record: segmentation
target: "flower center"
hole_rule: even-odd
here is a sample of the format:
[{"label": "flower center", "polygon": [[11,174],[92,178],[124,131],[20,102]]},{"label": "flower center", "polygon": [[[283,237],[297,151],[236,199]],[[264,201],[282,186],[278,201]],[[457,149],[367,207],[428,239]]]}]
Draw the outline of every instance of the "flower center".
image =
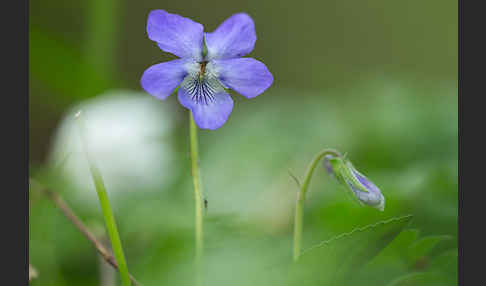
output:
[{"label": "flower center", "polygon": [[204,75],[206,71],[206,67],[208,63],[208,61],[201,61],[203,62],[199,62],[200,67],[199,76],[200,77],[204,77]]},{"label": "flower center", "polygon": [[193,101],[198,104],[205,105],[210,105],[214,103],[216,99],[215,96],[218,93],[224,91],[224,88],[219,81],[215,73],[214,74],[215,70],[210,61],[203,60],[198,62],[192,62],[188,67],[188,74],[182,83],[182,87],[190,96]]}]

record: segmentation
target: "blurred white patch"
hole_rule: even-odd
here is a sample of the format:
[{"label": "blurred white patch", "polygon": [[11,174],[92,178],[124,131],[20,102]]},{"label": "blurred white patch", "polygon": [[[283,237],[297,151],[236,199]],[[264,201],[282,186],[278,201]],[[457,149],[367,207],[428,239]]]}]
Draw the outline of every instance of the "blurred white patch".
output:
[{"label": "blurred white patch", "polygon": [[169,183],[172,176],[172,168],[174,161],[174,153],[171,135],[173,123],[173,115],[169,110],[169,106],[144,93],[125,90],[114,90],[85,101],[71,109],[62,120],[55,135],[49,156],[49,163],[60,171],[73,185],[75,189],[79,189],[82,198],[96,199],[96,194],[84,151],[81,144],[80,132],[75,116],[81,110],[84,123],[84,134],[91,155],[101,172],[109,193],[117,196],[121,193],[131,191],[142,191],[158,189],[163,185]]}]

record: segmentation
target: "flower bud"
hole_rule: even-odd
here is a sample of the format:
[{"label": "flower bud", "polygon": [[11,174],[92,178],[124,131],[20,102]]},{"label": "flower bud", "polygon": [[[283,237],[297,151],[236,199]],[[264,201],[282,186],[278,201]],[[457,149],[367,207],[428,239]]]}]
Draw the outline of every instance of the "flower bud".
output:
[{"label": "flower bud", "polygon": [[373,207],[382,211],[384,211],[385,199],[378,187],[362,174],[356,170],[352,164],[347,158],[339,156],[327,155],[324,159],[324,166],[328,173],[332,175],[352,193],[358,200],[360,204],[364,204]]}]

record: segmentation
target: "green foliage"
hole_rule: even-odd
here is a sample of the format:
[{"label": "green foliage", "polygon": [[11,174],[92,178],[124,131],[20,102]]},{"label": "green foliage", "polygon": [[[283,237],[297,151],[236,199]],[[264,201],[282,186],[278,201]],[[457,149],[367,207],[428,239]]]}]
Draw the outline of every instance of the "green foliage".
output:
[{"label": "green foliage", "polygon": [[417,241],[409,247],[408,252],[408,260],[411,266],[419,268],[424,264],[425,264],[427,259],[432,252],[438,245],[445,240],[449,240],[453,238],[449,236],[427,236]]},{"label": "green foliage", "polygon": [[408,224],[413,216],[405,216],[398,218],[394,218],[356,229],[350,232],[339,235],[310,248],[303,253],[301,260],[295,267],[296,277],[293,277],[296,285],[300,282],[304,283],[299,285],[344,285],[360,271],[365,264],[384,249]]},{"label": "green foliage", "polygon": [[433,285],[456,285],[457,277],[457,247],[453,245],[448,245],[447,242],[453,239],[449,236],[428,236],[418,239],[419,231],[415,229],[408,229],[399,234],[395,240],[391,243],[378,255],[361,271],[361,275],[357,276],[355,281],[364,281],[366,285],[430,285],[424,281],[432,281],[440,284],[430,284]]}]

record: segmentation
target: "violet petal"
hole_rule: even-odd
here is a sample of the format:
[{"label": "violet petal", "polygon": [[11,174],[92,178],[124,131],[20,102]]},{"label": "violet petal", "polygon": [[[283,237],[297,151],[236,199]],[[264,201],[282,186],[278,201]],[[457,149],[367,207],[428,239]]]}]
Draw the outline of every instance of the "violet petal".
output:
[{"label": "violet petal", "polygon": [[212,130],[217,129],[224,125],[232,111],[233,105],[233,100],[225,91],[221,91],[212,95],[212,99],[209,101],[196,101],[182,86],[178,91],[178,98],[180,103],[185,107],[189,109],[193,112],[194,119],[196,124],[199,128]]},{"label": "violet petal", "polygon": [[273,76],[269,71],[265,65],[261,62],[252,58],[235,58],[237,59],[217,60],[212,61],[217,71],[218,78],[224,85],[234,90],[247,98],[252,98],[264,92],[267,88],[271,86],[273,82]]},{"label": "violet petal", "polygon": [[168,97],[174,90],[183,80],[187,73],[184,66],[184,60],[179,59],[157,64],[150,67],[146,70],[142,76],[141,81],[141,85],[148,93],[157,98],[162,100]]},{"label": "violet petal", "polygon": [[154,10],[149,13],[147,24],[147,32],[150,39],[158,43],[158,45],[163,51],[171,53],[181,58],[191,58],[199,62],[202,58],[203,36],[203,26],[200,24],[188,18],[169,13],[163,10]]},{"label": "violet petal", "polygon": [[361,174],[355,170],[353,169],[351,169],[354,175],[363,186],[370,192],[380,192],[379,188],[369,180]]},{"label": "violet petal", "polygon": [[216,30],[211,33],[205,33],[205,39],[208,52],[208,60],[217,59],[225,59],[239,57],[243,56],[249,53],[253,50],[256,40],[256,35],[254,23],[250,16],[244,13],[237,13],[225,20]]}]

